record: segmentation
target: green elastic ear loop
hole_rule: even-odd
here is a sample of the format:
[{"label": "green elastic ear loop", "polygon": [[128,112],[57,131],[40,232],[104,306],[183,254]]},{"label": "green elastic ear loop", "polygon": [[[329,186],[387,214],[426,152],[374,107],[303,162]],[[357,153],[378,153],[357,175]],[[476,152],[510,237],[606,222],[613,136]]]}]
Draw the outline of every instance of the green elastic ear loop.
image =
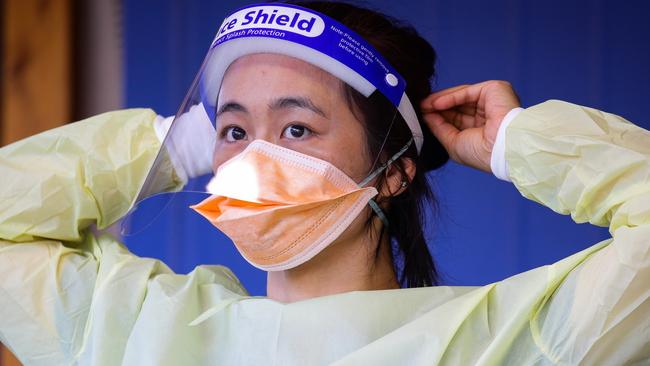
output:
[{"label": "green elastic ear loop", "polygon": [[[383,164],[376,169],[358,185],[363,188],[367,184],[379,174],[387,168],[403,154],[404,154],[413,142],[413,138],[412,137],[402,149],[401,149],[388,160]],[[371,208],[377,215],[387,228],[390,225],[387,218],[383,211],[379,206],[374,199],[370,199],[368,203]]]}]

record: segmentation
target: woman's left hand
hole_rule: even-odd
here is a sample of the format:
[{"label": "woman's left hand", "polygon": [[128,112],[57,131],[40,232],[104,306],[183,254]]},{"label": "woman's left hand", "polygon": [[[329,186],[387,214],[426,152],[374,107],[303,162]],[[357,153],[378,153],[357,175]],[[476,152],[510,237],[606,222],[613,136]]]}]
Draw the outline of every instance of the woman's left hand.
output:
[{"label": "woman's left hand", "polygon": [[520,106],[519,100],[510,84],[504,81],[487,81],[478,84],[458,86],[433,93],[424,100],[421,105],[424,119],[431,130],[445,148],[453,160],[465,165],[491,173],[490,163],[492,150],[500,124],[508,112],[515,108]]}]

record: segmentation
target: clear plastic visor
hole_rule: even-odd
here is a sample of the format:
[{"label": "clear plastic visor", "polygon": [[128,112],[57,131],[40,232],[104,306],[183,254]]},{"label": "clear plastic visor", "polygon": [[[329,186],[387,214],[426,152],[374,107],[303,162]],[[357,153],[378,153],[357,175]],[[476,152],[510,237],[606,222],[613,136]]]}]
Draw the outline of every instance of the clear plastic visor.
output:
[{"label": "clear plastic visor", "polygon": [[[178,230],[183,230],[182,226],[199,227],[203,230],[219,231],[189,207],[209,197],[214,189],[214,177],[222,165],[245,151],[250,144],[259,140],[330,163],[358,184],[390,158],[389,151],[384,151],[385,143],[396,123],[404,123],[394,105],[378,91],[366,96],[333,75],[305,61],[285,55],[270,53],[255,53],[240,57],[226,67],[226,72],[215,76],[213,65],[219,62],[218,46],[209,53],[175,117],[160,118],[155,122],[158,135],[163,141],[160,151],[130,212],[122,221],[120,230],[130,243],[145,242],[172,225]],[[233,189],[246,191],[248,195],[273,180],[290,179],[284,175],[261,179],[254,169],[242,172]],[[217,259],[218,264],[230,265]],[[372,179],[366,186],[375,185]]]}]

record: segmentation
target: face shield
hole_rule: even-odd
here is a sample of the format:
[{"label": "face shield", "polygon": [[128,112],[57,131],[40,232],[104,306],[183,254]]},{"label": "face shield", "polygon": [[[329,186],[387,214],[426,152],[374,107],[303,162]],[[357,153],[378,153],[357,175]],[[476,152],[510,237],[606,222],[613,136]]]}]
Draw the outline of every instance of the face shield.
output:
[{"label": "face shield", "polygon": [[[122,221],[121,235],[144,240],[153,223],[161,220],[180,225],[189,217],[201,219],[201,214],[234,241],[241,254],[254,266],[267,270],[287,269],[308,260],[330,243],[365,209],[370,208],[387,224],[380,209],[373,199],[378,192],[372,187],[378,175],[408,149],[422,149],[422,132],[412,105],[406,96],[404,79],[373,47],[345,26],[326,16],[301,7],[281,4],[263,4],[242,8],[224,20],[184,101],[175,117],[156,120],[156,131],[163,144],[131,211]],[[390,134],[399,128],[408,129],[410,135],[398,151],[386,152],[384,146]]]}]

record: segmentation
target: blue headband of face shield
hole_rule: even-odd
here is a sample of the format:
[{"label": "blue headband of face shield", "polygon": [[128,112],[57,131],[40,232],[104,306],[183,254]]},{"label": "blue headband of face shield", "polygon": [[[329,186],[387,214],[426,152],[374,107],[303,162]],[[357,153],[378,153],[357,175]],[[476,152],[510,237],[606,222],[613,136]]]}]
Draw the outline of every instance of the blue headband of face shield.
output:
[{"label": "blue headband of face shield", "polygon": [[334,19],[309,9],[287,4],[256,4],[239,9],[225,19],[219,28],[210,48],[210,53],[218,54],[218,57],[208,57],[203,66],[204,77],[200,80],[201,98],[209,118],[214,121],[218,89],[210,86],[220,85],[228,66],[242,56],[258,53],[272,53],[281,54],[299,59],[321,68],[345,82],[367,98],[377,89],[392,103],[406,122],[413,136],[413,140],[419,154],[423,143],[423,134],[414,109],[405,93],[406,85],[404,78],[368,43],[356,33]]}]

